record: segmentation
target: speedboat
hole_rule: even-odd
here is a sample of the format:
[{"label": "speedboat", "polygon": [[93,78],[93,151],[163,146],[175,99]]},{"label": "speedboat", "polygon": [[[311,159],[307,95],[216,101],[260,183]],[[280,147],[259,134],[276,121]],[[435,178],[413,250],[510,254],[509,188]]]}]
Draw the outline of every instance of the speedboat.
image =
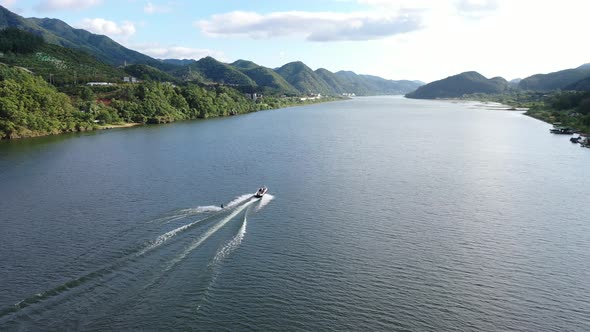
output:
[{"label": "speedboat", "polygon": [[261,198],[268,190],[266,186],[263,186],[258,189],[259,190],[255,193],[254,197],[259,198]]}]

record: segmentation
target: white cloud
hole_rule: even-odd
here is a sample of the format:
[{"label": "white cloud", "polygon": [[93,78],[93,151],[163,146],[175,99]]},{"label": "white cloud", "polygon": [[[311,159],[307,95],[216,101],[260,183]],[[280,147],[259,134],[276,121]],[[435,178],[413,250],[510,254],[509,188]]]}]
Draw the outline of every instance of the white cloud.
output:
[{"label": "white cloud", "polygon": [[17,1],[15,0],[0,0],[0,5],[4,6],[5,7],[11,6]]},{"label": "white cloud", "polygon": [[442,1],[430,0],[358,0],[357,2],[361,4],[372,6],[380,7],[399,8],[431,8]]},{"label": "white cloud", "polygon": [[20,7],[15,7],[16,5],[16,0],[0,0],[0,6],[2,6],[10,10],[15,13],[20,14],[24,13],[24,9]]},{"label": "white cloud", "polygon": [[457,2],[456,7],[459,14],[462,15],[474,18],[479,18],[490,14],[499,9],[499,5],[497,0],[461,0]]},{"label": "white cloud", "polygon": [[357,3],[384,10],[420,10],[428,13],[433,16],[440,15],[461,16],[469,18],[480,18],[492,14],[498,10],[500,0],[450,0],[445,1],[437,0],[357,0]]},{"label": "white cloud", "polygon": [[169,6],[159,5],[155,5],[151,2],[148,2],[144,7],[144,12],[149,14],[160,13],[164,13],[171,12],[172,8]]},{"label": "white cloud", "polygon": [[[590,44],[581,42],[584,38],[584,29],[580,30],[580,22],[585,22],[590,6],[590,2],[575,0],[562,0],[558,3],[529,0],[474,1],[460,10],[461,1],[456,1],[444,11],[429,11],[424,17],[425,28],[417,32],[394,39],[380,41],[378,46],[370,49],[365,47],[363,54],[374,59],[363,62],[363,71],[397,78],[401,77],[414,78],[430,81],[473,69],[488,77],[502,76],[508,79],[575,67],[589,61]],[[476,20],[473,15],[486,12]],[[468,15],[466,10],[471,10],[472,14]]]},{"label": "white cloud", "polygon": [[103,0],[44,0],[35,6],[35,10],[43,12],[47,11],[66,10],[78,10],[83,9],[100,4]]},{"label": "white cloud", "polygon": [[362,12],[348,13],[292,11],[288,12],[277,12],[264,15],[253,12],[234,11],[229,13],[214,15],[208,20],[199,21],[194,23],[204,34],[214,37],[228,36],[258,39],[292,36],[298,36],[310,41],[339,41],[352,40],[357,41],[379,39],[421,29],[421,18],[418,12],[406,11],[400,11],[396,13],[386,12]]},{"label": "white cloud", "polygon": [[221,61],[226,61],[226,58],[223,52],[207,49],[194,48],[179,46],[164,46],[157,43],[152,44],[134,45],[133,48],[140,52],[156,58],[165,59],[192,59],[197,60],[209,56],[211,56]]},{"label": "white cloud", "polygon": [[124,21],[120,23],[118,23],[101,18],[86,18],[78,25],[79,27],[90,31],[94,33],[99,34],[105,35],[113,37],[128,37],[136,33],[136,29],[134,23],[128,21]]}]

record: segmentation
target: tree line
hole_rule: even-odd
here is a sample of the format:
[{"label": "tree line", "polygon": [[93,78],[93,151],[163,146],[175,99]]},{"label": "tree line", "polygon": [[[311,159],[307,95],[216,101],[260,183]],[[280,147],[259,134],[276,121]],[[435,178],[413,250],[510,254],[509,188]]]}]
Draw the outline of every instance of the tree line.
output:
[{"label": "tree line", "polygon": [[128,123],[132,122],[146,124],[166,123],[175,121],[233,115],[300,104],[311,103],[295,98],[264,97],[254,101],[245,94],[233,88],[219,85],[209,86],[190,84],[179,86],[173,84],[149,81],[138,84],[122,84],[114,86],[92,87],[81,85],[61,88],[61,92],[43,79],[21,69],[0,64],[0,138],[16,138],[38,136],[95,129],[101,125]]},{"label": "tree line", "polygon": [[481,93],[465,95],[461,98],[467,100],[492,101],[497,102],[516,107],[529,108],[525,114],[549,123],[560,123],[565,126],[569,126],[586,133],[590,133],[590,91],[566,91],[544,92],[514,90],[500,94],[487,94]]},{"label": "tree line", "polygon": [[537,104],[526,113],[530,115],[545,121],[554,123],[559,122],[564,125],[572,127],[590,134],[590,91],[564,91],[554,93],[546,97],[543,103]]}]

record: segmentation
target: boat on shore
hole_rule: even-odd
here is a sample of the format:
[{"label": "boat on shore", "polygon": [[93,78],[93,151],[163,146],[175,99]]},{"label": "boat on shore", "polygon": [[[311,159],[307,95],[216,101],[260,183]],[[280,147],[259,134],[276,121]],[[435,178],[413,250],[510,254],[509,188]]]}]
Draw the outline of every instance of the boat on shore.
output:
[{"label": "boat on shore", "polygon": [[571,135],[574,134],[575,130],[573,128],[565,127],[556,127],[551,129],[550,128],[550,133],[557,134]]},{"label": "boat on shore", "polygon": [[254,195],[254,197],[259,198],[263,197],[266,193],[268,190],[266,186],[263,186],[258,189],[258,190]]},{"label": "boat on shore", "polygon": [[553,128],[549,129],[550,133],[555,134],[563,134],[570,135],[576,133],[576,130],[573,128],[566,126],[562,125],[562,123],[558,122],[553,124]]}]

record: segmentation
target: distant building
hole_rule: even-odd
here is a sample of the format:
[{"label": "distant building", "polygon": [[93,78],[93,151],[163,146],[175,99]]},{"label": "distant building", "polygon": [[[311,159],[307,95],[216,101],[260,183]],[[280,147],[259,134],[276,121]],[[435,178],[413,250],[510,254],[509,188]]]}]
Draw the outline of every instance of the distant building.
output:
[{"label": "distant building", "polygon": [[245,96],[250,99],[254,101],[255,101],[259,98],[258,97],[257,93],[245,93]]},{"label": "distant building", "polygon": [[321,99],[322,97],[320,93],[316,94],[310,94],[306,97],[304,97],[300,98],[301,101],[310,100]]},{"label": "distant building", "polygon": [[123,82],[128,83],[136,83],[138,82],[137,78],[133,77],[123,77]]},{"label": "distant building", "polygon": [[110,86],[115,85],[114,83],[104,82],[88,82],[87,85],[92,86]]}]

